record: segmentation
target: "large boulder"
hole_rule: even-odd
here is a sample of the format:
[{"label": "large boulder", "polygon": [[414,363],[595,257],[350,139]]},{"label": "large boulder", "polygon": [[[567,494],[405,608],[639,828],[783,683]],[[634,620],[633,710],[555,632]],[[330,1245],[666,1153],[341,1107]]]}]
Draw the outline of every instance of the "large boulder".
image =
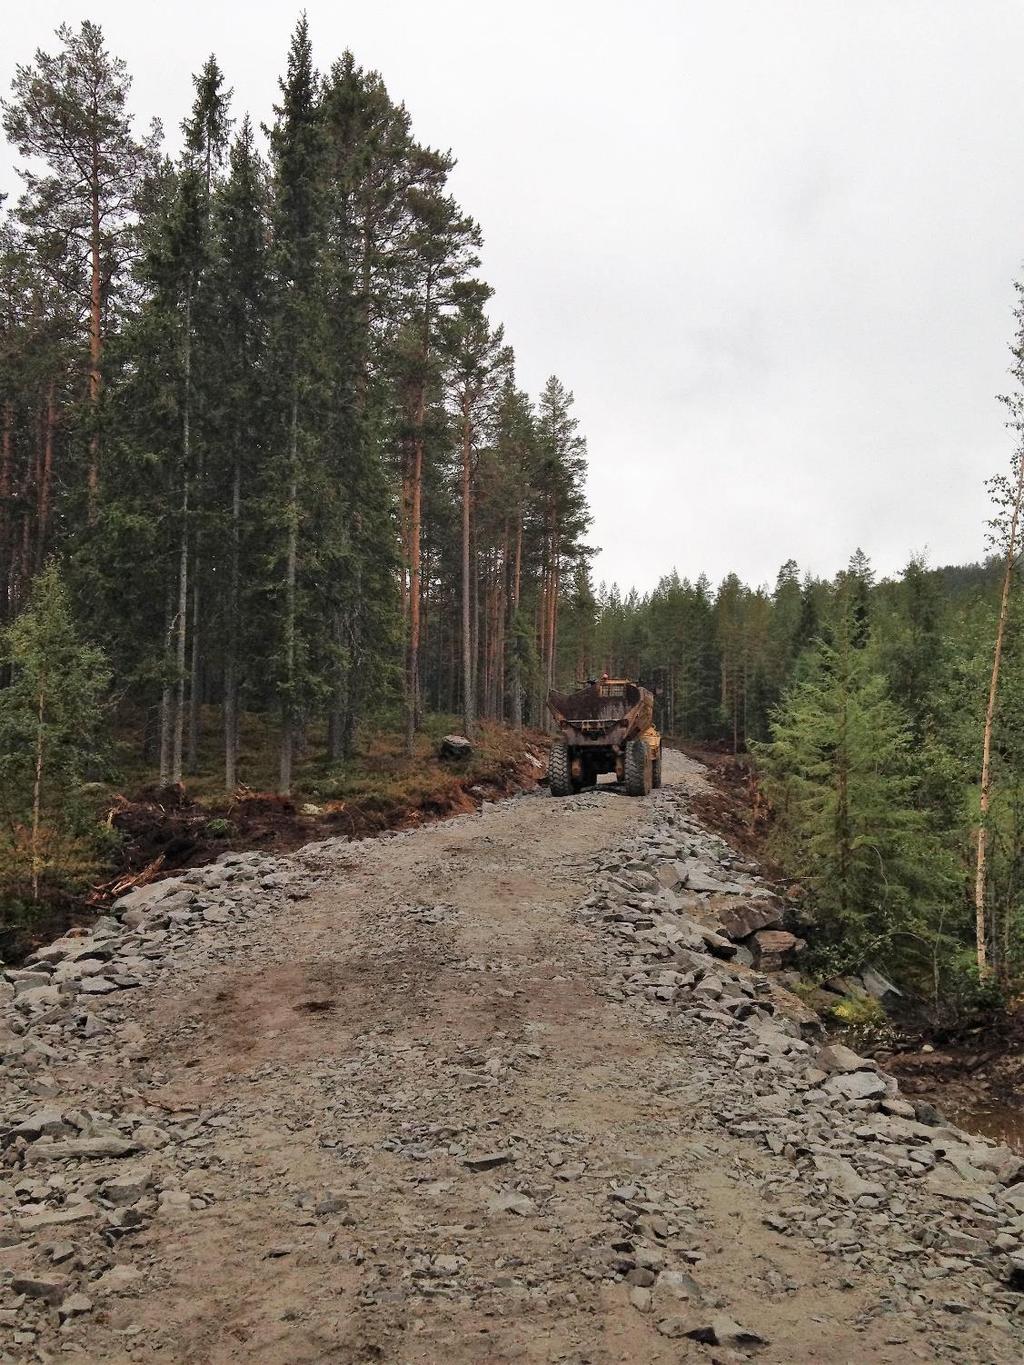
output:
[{"label": "large boulder", "polygon": [[777,929],[782,927],[782,910],[777,906],[767,901],[758,901],[729,908],[720,914],[720,925],[722,934],[734,941],[742,940],[761,929]]},{"label": "large boulder", "polygon": [[870,1071],[856,1071],[854,1072],[833,1074],[824,1086],[826,1093],[850,1100],[866,1100],[882,1098],[888,1094],[889,1082],[878,1074]]},{"label": "large boulder", "polygon": [[897,1009],[902,999],[902,994],[897,987],[874,968],[868,967],[862,971],[860,979],[868,995],[878,1001],[886,1011]]},{"label": "large boulder", "polygon": [[805,941],[784,930],[762,929],[753,934],[747,942],[754,955],[755,965],[762,970],[777,970],[793,959],[807,947]]},{"label": "large boulder", "polygon": [[472,745],[469,739],[464,736],[453,734],[448,734],[442,738],[439,748],[439,756],[443,759],[466,760],[472,755]]},{"label": "large boulder", "polygon": [[841,1043],[832,1043],[820,1049],[817,1059],[817,1065],[829,1074],[847,1074],[864,1070],[877,1070],[876,1063],[860,1056]]},{"label": "large boulder", "polygon": [[679,890],[684,884],[686,876],[686,867],[678,861],[670,861],[659,864],[656,870],[656,875],[659,882],[666,890],[673,892]]},{"label": "large boulder", "polygon": [[169,878],[139,886],[117,900],[112,908],[112,912],[117,915],[127,911],[138,911],[146,913],[173,894],[182,890],[182,882],[180,878]]}]

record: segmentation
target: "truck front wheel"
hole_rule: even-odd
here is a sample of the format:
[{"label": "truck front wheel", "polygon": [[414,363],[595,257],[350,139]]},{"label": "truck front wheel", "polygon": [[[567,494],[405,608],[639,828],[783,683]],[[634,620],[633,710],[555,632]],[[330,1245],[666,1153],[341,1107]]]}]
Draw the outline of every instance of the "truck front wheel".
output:
[{"label": "truck front wheel", "polygon": [[642,740],[632,740],[627,743],[625,751],[625,760],[624,777],[627,794],[631,796],[645,796],[650,793],[652,785],[652,763],[650,747]]},{"label": "truck front wheel", "polygon": [[572,786],[570,762],[568,747],[564,741],[554,740],[551,746],[549,761],[548,778],[550,791],[553,796],[564,797],[572,794]]}]

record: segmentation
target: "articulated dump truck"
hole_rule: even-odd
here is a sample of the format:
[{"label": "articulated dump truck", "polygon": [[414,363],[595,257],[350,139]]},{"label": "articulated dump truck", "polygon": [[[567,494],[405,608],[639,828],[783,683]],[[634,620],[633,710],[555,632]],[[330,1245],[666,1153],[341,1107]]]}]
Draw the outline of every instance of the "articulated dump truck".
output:
[{"label": "articulated dump truck", "polygon": [[548,705],[563,735],[552,742],[548,776],[552,796],[568,796],[596,782],[599,774],[614,772],[630,796],[643,796],[661,785],[662,755],[661,737],[653,725],[653,694],[630,680],[603,677],[570,694],[549,693]]}]

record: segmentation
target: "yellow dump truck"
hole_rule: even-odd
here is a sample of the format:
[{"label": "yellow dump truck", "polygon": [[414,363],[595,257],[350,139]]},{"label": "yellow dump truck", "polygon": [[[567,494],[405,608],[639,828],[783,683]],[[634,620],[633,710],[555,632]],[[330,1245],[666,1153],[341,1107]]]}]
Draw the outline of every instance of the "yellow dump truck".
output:
[{"label": "yellow dump truck", "polygon": [[651,692],[631,680],[603,677],[568,695],[550,691],[547,704],[562,733],[551,745],[548,776],[551,795],[568,796],[595,782],[601,773],[614,772],[630,796],[643,796],[661,785],[662,755],[661,737],[653,725],[654,698]]}]

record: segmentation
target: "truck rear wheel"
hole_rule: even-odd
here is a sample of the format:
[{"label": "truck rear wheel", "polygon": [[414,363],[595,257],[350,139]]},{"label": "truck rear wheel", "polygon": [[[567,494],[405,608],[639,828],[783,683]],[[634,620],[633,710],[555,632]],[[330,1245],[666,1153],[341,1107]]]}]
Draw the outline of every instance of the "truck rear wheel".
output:
[{"label": "truck rear wheel", "polygon": [[564,741],[554,740],[551,746],[549,761],[548,778],[550,791],[553,796],[563,797],[571,795],[573,789],[571,777],[570,762],[568,747]]},{"label": "truck rear wheel", "polygon": [[650,748],[643,740],[632,740],[627,743],[625,751],[624,779],[627,794],[631,796],[645,796],[650,793],[652,782],[652,764]]},{"label": "truck rear wheel", "polygon": [[662,786],[662,748],[659,746],[657,754],[652,763],[652,786],[655,790]]}]

